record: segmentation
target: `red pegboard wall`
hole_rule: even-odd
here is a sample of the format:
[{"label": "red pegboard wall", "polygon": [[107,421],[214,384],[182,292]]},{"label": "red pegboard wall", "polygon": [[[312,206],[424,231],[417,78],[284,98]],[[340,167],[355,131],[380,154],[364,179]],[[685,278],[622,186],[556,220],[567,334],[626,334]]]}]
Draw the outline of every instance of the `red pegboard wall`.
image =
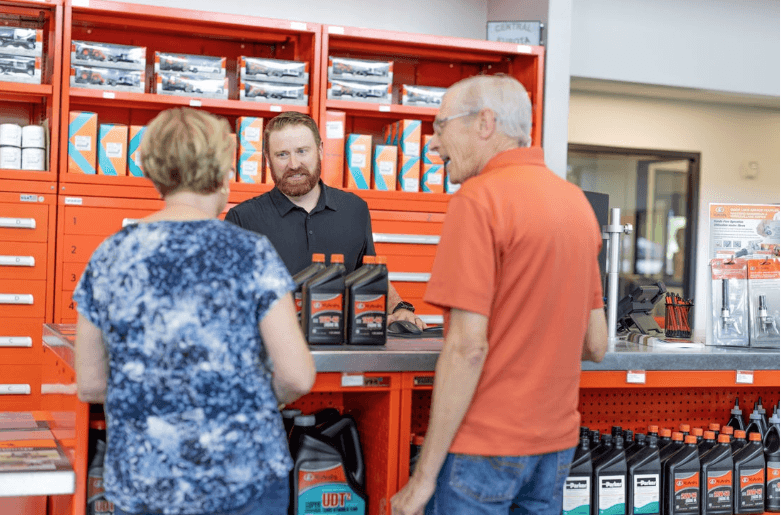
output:
[{"label": "red pegboard wall", "polygon": [[686,423],[694,427],[706,428],[709,423],[717,422],[723,425],[727,423],[736,397],[743,412],[743,417],[747,421],[756,401],[760,396],[769,416],[779,400],[779,389],[775,387],[722,387],[718,388],[687,388],[683,389],[665,388],[619,389],[581,389],[580,397],[581,424],[593,430],[597,429],[603,432],[609,432],[611,427],[615,425],[638,432],[646,432],[648,426],[652,424],[662,427],[677,428],[680,423]]},{"label": "red pegboard wall", "polygon": [[[425,390],[411,390],[412,397],[411,412],[411,433],[424,436],[427,430],[429,419],[432,395],[432,389]],[[405,435],[401,435],[403,443]]]}]

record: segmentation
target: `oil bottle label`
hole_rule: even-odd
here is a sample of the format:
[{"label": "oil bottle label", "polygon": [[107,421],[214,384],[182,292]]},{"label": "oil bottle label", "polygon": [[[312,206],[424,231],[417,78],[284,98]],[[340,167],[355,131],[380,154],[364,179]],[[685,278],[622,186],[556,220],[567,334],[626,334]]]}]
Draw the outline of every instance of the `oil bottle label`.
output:
[{"label": "oil bottle label", "polygon": [[352,331],[354,335],[368,336],[377,334],[382,335],[383,330],[386,323],[386,296],[383,294],[378,295],[366,294],[359,294],[354,296],[353,301],[354,314],[353,327]]},{"label": "oil bottle label", "polygon": [[294,299],[296,312],[300,315],[300,314],[302,310],[303,303],[302,298],[302,292],[298,291],[294,293]]},{"label": "oil bottle label", "polygon": [[732,506],[732,491],[733,487],[732,480],[732,470],[728,471],[708,471],[706,479],[707,483],[707,496],[705,501],[707,505],[707,510],[715,510]]},{"label": "oil bottle label", "polygon": [[767,483],[766,487],[767,489],[766,497],[767,495],[768,504],[774,504],[777,506],[781,498],[779,487],[780,487],[779,481],[781,473],[780,462],[768,462],[766,471]]},{"label": "oil bottle label", "polygon": [[563,489],[563,515],[589,515],[590,511],[590,496],[591,492],[590,477],[579,477],[568,477],[565,482]]},{"label": "oil bottle label", "polygon": [[764,469],[747,469],[745,470],[740,470],[740,494],[739,505],[741,510],[747,509],[764,508],[764,488],[765,482],[764,473]]},{"label": "oil bottle label", "polygon": [[330,293],[312,293],[310,303],[310,331],[312,336],[341,336],[342,321],[343,295]]},{"label": "oil bottle label", "polygon": [[598,514],[601,515],[625,514],[626,496],[625,476],[619,475],[617,476],[598,476],[599,486],[599,499]]},{"label": "oil bottle label", "polygon": [[114,513],[114,504],[104,498],[104,489],[102,476],[93,476],[88,476],[87,489],[87,509],[88,515],[95,515],[104,514],[109,515]]},{"label": "oil bottle label", "polygon": [[347,483],[344,470],[341,464],[338,463],[331,467],[322,469],[308,469],[303,466],[299,468],[297,493],[298,499],[298,505],[296,515],[325,514],[341,513],[366,514],[366,508],[365,501],[351,489]]},{"label": "oil bottle label", "polygon": [[633,492],[634,504],[633,508],[636,515],[645,514],[658,514],[660,510],[660,485],[659,474],[638,474],[634,476]]},{"label": "oil bottle label", "polygon": [[699,471],[692,473],[679,473],[674,474],[674,488],[673,509],[675,514],[682,513],[699,513]]}]

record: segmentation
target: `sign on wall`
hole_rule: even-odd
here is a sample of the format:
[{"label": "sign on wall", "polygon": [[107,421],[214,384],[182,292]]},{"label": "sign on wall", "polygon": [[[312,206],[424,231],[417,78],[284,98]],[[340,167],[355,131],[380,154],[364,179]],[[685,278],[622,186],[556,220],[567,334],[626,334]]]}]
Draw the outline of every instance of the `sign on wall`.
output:
[{"label": "sign on wall", "polygon": [[542,33],[544,26],[540,21],[494,21],[487,23],[487,40],[491,41],[504,42],[527,45],[543,45],[543,40]]}]

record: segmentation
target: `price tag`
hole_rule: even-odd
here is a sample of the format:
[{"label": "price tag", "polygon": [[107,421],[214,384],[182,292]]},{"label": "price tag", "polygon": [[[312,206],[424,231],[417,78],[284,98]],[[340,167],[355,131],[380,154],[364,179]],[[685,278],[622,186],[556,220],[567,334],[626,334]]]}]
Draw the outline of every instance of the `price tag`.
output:
[{"label": "price tag", "polygon": [[341,379],[341,387],[360,387],[364,385],[364,378],[362,374],[351,374],[343,373]]},{"label": "price tag", "polygon": [[736,372],[736,384],[754,384],[754,371],[738,370]]},{"label": "price tag", "polygon": [[380,105],[379,107],[379,111],[382,112],[390,112],[391,108],[391,106],[389,105]]},{"label": "price tag", "polygon": [[269,110],[273,112],[282,112],[282,107],[277,105],[273,105],[269,107]]},{"label": "price tag", "polygon": [[641,370],[631,370],[627,371],[627,375],[626,382],[630,384],[646,384],[646,372]]},{"label": "price tag", "polygon": [[516,50],[520,53],[528,54],[532,53],[532,49],[531,46],[525,45],[518,45]]},{"label": "price tag", "polygon": [[115,93],[110,91],[104,91],[103,94],[103,98],[110,99],[114,99],[115,97]]},{"label": "price tag", "polygon": [[331,34],[344,34],[344,27],[338,26],[328,26],[328,33]]},{"label": "price tag", "polygon": [[191,99],[189,103],[190,106],[193,107],[200,107],[202,106],[202,102],[199,100]]},{"label": "price tag", "polygon": [[298,22],[291,22],[291,29],[296,30],[307,30],[307,25],[306,23]]},{"label": "price tag", "polygon": [[64,204],[67,205],[81,205],[84,203],[83,202],[82,198],[68,197],[67,196],[64,200]]}]

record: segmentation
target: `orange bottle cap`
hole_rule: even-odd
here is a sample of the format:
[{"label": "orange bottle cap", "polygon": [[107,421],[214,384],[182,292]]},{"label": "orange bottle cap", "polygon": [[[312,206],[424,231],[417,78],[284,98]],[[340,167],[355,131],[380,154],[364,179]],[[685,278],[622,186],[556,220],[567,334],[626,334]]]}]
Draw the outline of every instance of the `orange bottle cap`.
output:
[{"label": "orange bottle cap", "polygon": [[659,433],[661,437],[670,437],[671,435],[671,430],[667,428],[662,428]]},{"label": "orange bottle cap", "polygon": [[730,439],[729,435],[725,434],[720,434],[718,438],[718,442],[721,443],[730,443]]},{"label": "orange bottle cap", "polygon": [[727,435],[733,435],[734,432],[734,428],[731,426],[724,426],[721,428],[721,432]]},{"label": "orange bottle cap", "polygon": [[734,433],[734,437],[740,439],[745,439],[746,437],[746,432],[743,430],[736,430]]},{"label": "orange bottle cap", "polygon": [[696,437],[692,435],[687,435],[685,438],[684,443],[689,444],[696,444],[697,442]]},{"label": "orange bottle cap", "polygon": [[675,441],[682,441],[684,440],[683,435],[683,433],[679,432],[673,432],[672,435],[672,439]]},{"label": "orange bottle cap", "polygon": [[709,429],[712,431],[717,432],[719,431],[721,427],[720,424],[716,423],[712,423],[710,424],[709,425]]},{"label": "orange bottle cap", "polygon": [[761,437],[760,433],[754,432],[753,432],[749,434],[749,441],[761,441]]},{"label": "orange bottle cap", "polygon": [[679,428],[681,432],[686,432],[686,433],[690,432],[690,425],[688,424],[682,424],[684,423],[680,424]]},{"label": "orange bottle cap", "polygon": [[364,265],[369,264],[374,264],[376,263],[376,259],[375,256],[368,256],[368,255],[363,257],[363,263]]},{"label": "orange bottle cap", "polygon": [[701,428],[693,428],[691,432],[692,432],[693,435],[702,437],[703,435],[703,429]]},{"label": "orange bottle cap", "polygon": [[313,253],[312,256],[312,262],[315,263],[315,262],[320,263],[325,263],[325,254],[319,253]]},{"label": "orange bottle cap", "polygon": [[648,428],[648,432],[651,433],[658,433],[659,431],[659,429],[657,425],[650,425]]},{"label": "orange bottle cap", "polygon": [[705,431],[704,434],[704,439],[709,440],[715,440],[715,433],[712,431]]},{"label": "orange bottle cap", "polygon": [[344,255],[342,254],[332,254],[331,257],[331,264],[338,263],[344,263]]}]

